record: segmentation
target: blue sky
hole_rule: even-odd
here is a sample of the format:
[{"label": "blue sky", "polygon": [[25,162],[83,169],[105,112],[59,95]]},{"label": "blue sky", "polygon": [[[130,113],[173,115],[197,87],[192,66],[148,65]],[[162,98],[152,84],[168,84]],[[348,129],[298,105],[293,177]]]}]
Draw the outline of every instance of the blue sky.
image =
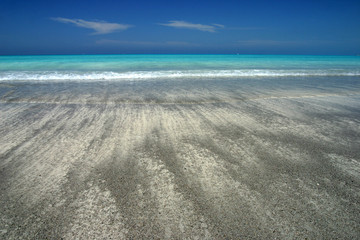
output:
[{"label": "blue sky", "polygon": [[269,54],[318,54],[351,55],[360,54],[360,1],[341,0],[343,1],[318,1],[314,0],[292,1],[267,1],[263,0],[245,1],[232,1],[228,0],[216,1],[189,0],[177,1],[166,0],[140,1],[91,0],[85,1],[29,0],[25,1],[9,0],[0,0],[0,54],[96,54],[127,53],[212,53]]}]

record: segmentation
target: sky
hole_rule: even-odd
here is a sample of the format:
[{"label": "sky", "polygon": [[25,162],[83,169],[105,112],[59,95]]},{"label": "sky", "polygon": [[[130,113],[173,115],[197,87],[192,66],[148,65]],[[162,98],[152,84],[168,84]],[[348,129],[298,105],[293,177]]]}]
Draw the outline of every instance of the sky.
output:
[{"label": "sky", "polygon": [[300,1],[240,0],[235,1],[229,0],[175,0],[77,0],[0,0],[0,55],[45,54],[155,54],[189,53],[194,54],[291,54],[336,55],[360,55],[360,0],[319,1],[315,0],[304,0]]}]

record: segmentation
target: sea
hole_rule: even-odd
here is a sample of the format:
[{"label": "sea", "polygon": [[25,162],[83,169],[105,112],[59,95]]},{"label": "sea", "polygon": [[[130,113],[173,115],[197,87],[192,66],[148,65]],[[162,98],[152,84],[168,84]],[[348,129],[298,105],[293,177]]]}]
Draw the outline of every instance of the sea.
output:
[{"label": "sea", "polygon": [[360,76],[360,56],[317,56],[295,55],[142,55],[138,55],[51,55],[17,56],[0,56],[0,82],[27,81],[84,81],[88,82],[97,81],[137,81],[160,80],[174,81],[188,79],[215,79],[219,80],[234,79],[249,79],[265,77],[270,80],[280,77],[313,77],[355,77],[357,80]]}]

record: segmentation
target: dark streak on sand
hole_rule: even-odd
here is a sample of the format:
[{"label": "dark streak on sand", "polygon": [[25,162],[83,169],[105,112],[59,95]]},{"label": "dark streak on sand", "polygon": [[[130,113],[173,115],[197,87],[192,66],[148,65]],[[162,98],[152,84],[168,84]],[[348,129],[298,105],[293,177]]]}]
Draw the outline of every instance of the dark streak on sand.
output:
[{"label": "dark streak on sand", "polygon": [[96,82],[40,83],[24,82],[0,83],[0,239],[178,239],[188,238],[195,239],[355,239],[360,237],[360,79],[344,77],[341,81],[334,79],[278,79],[224,80],[129,82]]}]

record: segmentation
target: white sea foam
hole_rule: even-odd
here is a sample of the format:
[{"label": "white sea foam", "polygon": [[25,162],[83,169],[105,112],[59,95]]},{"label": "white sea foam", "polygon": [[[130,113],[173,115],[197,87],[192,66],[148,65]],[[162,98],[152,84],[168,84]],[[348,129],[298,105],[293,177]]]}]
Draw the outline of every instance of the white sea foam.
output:
[{"label": "white sea foam", "polygon": [[0,72],[0,81],[11,81],[16,80],[21,81],[25,81],[29,80],[34,81],[77,81],[110,80],[135,80],[158,79],[177,79],[181,78],[185,79],[198,78],[222,78],[269,77],[314,76],[360,76],[360,70],[338,70],[334,69],[330,70],[276,70],[254,69],[245,69],[243,70],[200,70],[178,71],[139,71],[123,72],[101,71],[86,72],[64,71],[12,71]]}]

